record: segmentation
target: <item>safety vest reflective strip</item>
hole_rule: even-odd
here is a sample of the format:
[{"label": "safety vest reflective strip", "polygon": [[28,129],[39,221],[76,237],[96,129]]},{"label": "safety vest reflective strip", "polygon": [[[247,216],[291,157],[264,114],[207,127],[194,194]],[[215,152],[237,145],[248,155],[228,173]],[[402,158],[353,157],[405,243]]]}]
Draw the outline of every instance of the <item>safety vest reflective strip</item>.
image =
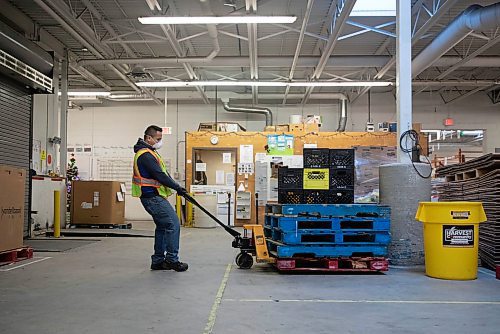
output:
[{"label": "safety vest reflective strip", "polygon": [[142,177],[137,176],[133,176],[132,182],[138,185],[145,186],[158,187],[158,189],[161,185],[162,184],[153,179],[142,178]]},{"label": "safety vest reflective strip", "polygon": [[145,148],[136,152],[134,160],[134,174],[132,180],[132,197],[141,197],[141,186],[148,186],[158,188],[159,195],[163,197],[167,197],[172,194],[171,189],[164,186],[156,180],[154,179],[143,178],[140,174],[138,166],[138,158],[143,154],[147,152],[151,153],[155,158],[160,165],[163,172],[167,173],[166,167],[160,155],[156,152],[150,149]]}]

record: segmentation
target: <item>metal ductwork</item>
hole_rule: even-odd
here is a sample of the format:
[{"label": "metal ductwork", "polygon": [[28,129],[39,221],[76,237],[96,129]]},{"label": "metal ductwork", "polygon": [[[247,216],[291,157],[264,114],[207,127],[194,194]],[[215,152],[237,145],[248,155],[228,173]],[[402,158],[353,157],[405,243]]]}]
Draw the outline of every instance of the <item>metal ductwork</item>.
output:
[{"label": "metal ductwork", "polygon": [[269,108],[257,107],[232,106],[230,106],[228,101],[223,101],[223,106],[226,111],[231,112],[236,112],[254,114],[264,114],[266,118],[266,126],[272,126],[273,124],[273,116],[271,111]]},{"label": "metal ductwork", "polygon": [[46,76],[51,77],[53,69],[53,57],[37,45],[27,39],[4,23],[0,21],[0,49],[17,59],[25,63]]},{"label": "metal ductwork", "polygon": [[474,5],[470,6],[466,9],[458,16],[423,50],[412,60],[412,76],[415,77],[429,67],[433,65],[436,61],[453,47],[474,31],[482,31],[497,28],[500,24],[500,2],[489,6],[483,7],[479,5]]},{"label": "metal ductwork", "polygon": [[338,127],[336,131],[340,132],[344,132],[346,127],[347,121],[347,116],[348,100],[346,99],[340,99],[339,102],[340,114]]}]

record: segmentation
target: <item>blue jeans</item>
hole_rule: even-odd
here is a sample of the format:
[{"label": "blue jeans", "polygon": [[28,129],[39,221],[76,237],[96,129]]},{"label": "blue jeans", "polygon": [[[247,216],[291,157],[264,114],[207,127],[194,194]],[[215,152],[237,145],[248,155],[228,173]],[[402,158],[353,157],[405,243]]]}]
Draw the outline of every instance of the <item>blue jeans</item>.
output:
[{"label": "blue jeans", "polygon": [[141,198],[141,203],[145,209],[152,217],[156,226],[155,231],[154,253],[151,258],[154,265],[164,261],[173,262],[179,261],[178,256],[180,232],[180,223],[175,211],[169,202],[161,196],[157,196],[150,198]]}]

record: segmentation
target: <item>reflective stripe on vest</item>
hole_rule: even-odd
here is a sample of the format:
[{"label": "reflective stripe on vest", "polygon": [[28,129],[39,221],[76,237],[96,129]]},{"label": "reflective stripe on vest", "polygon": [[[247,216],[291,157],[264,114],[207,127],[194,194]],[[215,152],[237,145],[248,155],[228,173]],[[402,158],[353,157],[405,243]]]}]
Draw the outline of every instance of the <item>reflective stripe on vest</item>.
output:
[{"label": "reflective stripe on vest", "polygon": [[153,155],[159,164],[163,172],[167,174],[166,166],[163,161],[161,157],[157,152],[150,149],[145,148],[136,152],[134,159],[134,171],[132,181],[132,197],[140,197],[142,193],[141,187],[145,186],[157,188],[159,195],[166,198],[172,194],[172,190],[169,188],[162,185],[161,183],[154,179],[143,178],[140,174],[138,166],[138,159],[141,155],[145,153],[149,153]]},{"label": "reflective stripe on vest", "polygon": [[145,186],[157,187],[158,189],[161,185],[162,184],[153,179],[148,179],[136,176],[134,176],[132,180],[132,182],[138,185]]}]

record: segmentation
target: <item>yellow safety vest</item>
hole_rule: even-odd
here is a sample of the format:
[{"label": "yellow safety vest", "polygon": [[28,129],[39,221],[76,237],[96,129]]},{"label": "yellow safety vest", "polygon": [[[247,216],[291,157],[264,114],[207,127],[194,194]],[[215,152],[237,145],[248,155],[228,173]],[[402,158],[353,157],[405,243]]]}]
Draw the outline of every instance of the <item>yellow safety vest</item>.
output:
[{"label": "yellow safety vest", "polygon": [[134,159],[134,169],[132,181],[132,197],[140,197],[142,193],[141,187],[145,186],[157,188],[159,195],[166,198],[174,192],[171,189],[163,185],[155,179],[150,179],[142,177],[140,174],[138,166],[138,160],[141,155],[145,153],[151,153],[155,158],[161,167],[162,171],[166,174],[168,174],[165,164],[161,157],[156,151],[147,148],[143,148],[136,152]]}]

